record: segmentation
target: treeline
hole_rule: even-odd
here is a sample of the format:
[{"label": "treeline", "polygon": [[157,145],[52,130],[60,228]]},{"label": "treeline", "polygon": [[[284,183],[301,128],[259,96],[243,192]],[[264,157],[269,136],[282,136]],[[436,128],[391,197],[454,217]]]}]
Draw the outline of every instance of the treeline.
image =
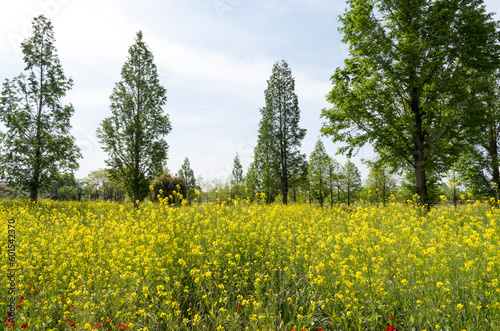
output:
[{"label": "treeline", "polygon": [[499,145],[500,135],[500,28],[479,0],[409,2],[360,0],[349,2],[347,10],[341,17],[343,40],[349,47],[349,56],[331,77],[332,89],[326,98],[333,106],[322,111],[322,134],[343,145],[338,151],[350,158],[363,146],[369,143],[378,157],[366,163],[371,171],[363,186],[357,166],[350,161],[340,164],[333,155],[328,155],[320,140],[309,157],[299,150],[307,131],[300,127],[300,108],[291,69],[284,60],[275,63],[265,91],[257,142],[252,162],[244,175],[238,155],[230,178],[207,181],[196,178],[187,158],[179,171],[173,174],[166,167],[168,145],[165,138],[172,129],[168,115],[162,110],[167,101],[166,89],[161,85],[152,53],[139,31],[122,68],[120,81],[115,84],[110,96],[111,116],[103,120],[97,129],[99,141],[107,155],[107,170],[96,170],[79,182],[72,174],[77,168],[81,153],[70,133],[70,119],[75,110],[71,104],[63,105],[61,101],[74,82],[65,76],[57,55],[51,22],[42,15],[33,20],[33,35],[21,44],[27,71],[4,83],[0,103],[0,120],[7,130],[0,135],[0,178],[7,187],[26,194],[35,202],[40,195],[56,199],[97,199],[133,202],[136,208],[142,200],[170,199],[176,204],[179,198],[200,203],[220,202],[237,197],[284,203],[310,201],[320,204],[351,203],[359,199],[386,203],[392,194],[402,200],[417,198],[418,204],[429,207],[450,195],[454,203],[465,200],[464,192],[470,192],[475,197],[497,200],[500,177]]}]

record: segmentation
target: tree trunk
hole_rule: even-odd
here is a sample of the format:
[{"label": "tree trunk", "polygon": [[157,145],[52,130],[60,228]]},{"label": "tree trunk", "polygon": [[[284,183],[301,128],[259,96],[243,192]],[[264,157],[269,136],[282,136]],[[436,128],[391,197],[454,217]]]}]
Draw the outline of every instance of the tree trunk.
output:
[{"label": "tree trunk", "polygon": [[491,158],[492,176],[493,182],[497,187],[497,191],[500,184],[500,179],[499,158],[498,153],[497,136],[495,131],[493,127],[490,128],[490,133],[489,150]]},{"label": "tree trunk", "polygon": [[139,208],[139,203],[138,205],[139,197],[139,192],[137,186],[134,190],[134,208],[137,209]]},{"label": "tree trunk", "polygon": [[332,208],[333,206],[333,186],[330,186],[330,201],[331,199],[330,204]]},{"label": "tree trunk", "polygon": [[347,192],[347,198],[348,206],[350,206],[350,183],[348,179]]},{"label": "tree trunk", "polygon": [[425,134],[422,127],[423,122],[422,117],[422,111],[419,104],[419,98],[416,87],[411,89],[411,100],[410,107],[415,117],[414,126],[415,131],[413,137],[414,148],[413,153],[415,173],[417,192],[420,197],[420,206],[426,206],[427,212],[431,209],[428,203],[428,197],[426,176],[426,172],[424,168],[425,154]]},{"label": "tree trunk", "polygon": [[283,204],[287,204],[288,200],[288,183],[286,177],[283,181]]},{"label": "tree trunk", "polygon": [[34,203],[38,202],[37,201],[38,191],[37,186],[32,183],[31,185],[30,183],[30,200]]},{"label": "tree trunk", "polygon": [[414,140],[416,147],[414,151],[415,176],[416,180],[417,192],[420,197],[420,206],[426,206],[427,210],[430,209],[427,203],[428,197],[426,177],[426,172],[423,165],[424,161],[424,152],[423,147],[417,145],[423,145],[423,142],[418,138]]},{"label": "tree trunk", "polygon": [[288,200],[288,188],[289,190],[288,183],[288,176],[287,161],[286,144],[286,140],[284,140],[282,144],[283,146],[283,150],[281,151],[282,155],[282,171],[281,175],[282,195],[283,197],[282,202],[283,204],[287,204]]},{"label": "tree trunk", "polygon": [[382,191],[383,197],[382,195],[383,201],[383,205],[385,208],[386,204],[386,182],[385,184],[384,182]]},{"label": "tree trunk", "polygon": [[322,186],[322,181],[320,178],[320,183],[319,188],[320,186],[319,196],[320,206],[323,207],[323,191],[321,190]]}]

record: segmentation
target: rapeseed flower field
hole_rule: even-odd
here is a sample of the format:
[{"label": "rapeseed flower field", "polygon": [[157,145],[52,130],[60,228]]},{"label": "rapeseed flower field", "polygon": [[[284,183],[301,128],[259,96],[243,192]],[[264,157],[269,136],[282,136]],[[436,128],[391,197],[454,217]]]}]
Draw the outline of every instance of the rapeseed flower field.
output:
[{"label": "rapeseed flower field", "polygon": [[1,200],[0,218],[6,225],[10,219],[15,221],[15,320],[8,312],[10,300],[8,275],[12,256],[8,254],[8,233],[5,226],[0,235],[2,255],[2,281],[5,287],[0,293],[0,309],[6,330],[341,330],[500,330],[500,246],[499,209],[482,204],[466,204],[457,208],[442,206],[425,215],[416,207],[393,203],[385,208],[373,205],[326,208],[305,204],[284,206],[234,201],[226,201],[219,205],[173,207],[165,203],[144,203],[137,211],[127,205],[103,202],[64,202],[42,201],[36,205],[16,200]]}]

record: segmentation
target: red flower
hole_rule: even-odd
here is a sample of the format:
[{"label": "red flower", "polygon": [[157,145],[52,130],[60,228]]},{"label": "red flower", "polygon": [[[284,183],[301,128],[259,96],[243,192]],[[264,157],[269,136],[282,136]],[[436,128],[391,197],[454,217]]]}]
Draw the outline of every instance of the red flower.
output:
[{"label": "red flower", "polygon": [[71,309],[73,312],[76,308],[75,307],[71,307]]},{"label": "red flower", "polygon": [[16,309],[21,308],[21,305],[20,304],[16,304],[15,307]]},{"label": "red flower", "polygon": [[9,312],[7,312],[6,315],[6,317],[10,317],[12,314]]},{"label": "red flower", "polygon": [[75,328],[76,327],[76,323],[73,321],[71,322],[69,323],[71,324],[69,324],[71,328]]},{"label": "red flower", "polygon": [[118,328],[118,330],[124,330],[128,329],[128,326],[124,323],[122,323]]},{"label": "red flower", "polygon": [[107,323],[111,323],[112,320],[108,317],[106,320]]},{"label": "red flower", "polygon": [[5,325],[9,325],[11,323],[8,319],[5,323]]},{"label": "red flower", "polygon": [[13,323],[9,325],[9,328],[13,328],[15,325],[15,323]]},{"label": "red flower", "polygon": [[318,331],[326,331],[324,329],[320,328],[319,327]]},{"label": "red flower", "polygon": [[308,280],[304,280],[303,283],[308,283]]},{"label": "red flower", "polygon": [[25,323],[21,325],[21,328],[24,328],[22,329],[27,328],[28,325]]},{"label": "red flower", "polygon": [[393,315],[390,315],[389,318],[389,320],[393,321],[395,318]]},{"label": "red flower", "polygon": [[388,325],[385,330],[386,331],[402,331],[396,328],[392,325]]},{"label": "red flower", "polygon": [[22,301],[24,298],[24,296],[20,296],[19,302],[23,302]]}]

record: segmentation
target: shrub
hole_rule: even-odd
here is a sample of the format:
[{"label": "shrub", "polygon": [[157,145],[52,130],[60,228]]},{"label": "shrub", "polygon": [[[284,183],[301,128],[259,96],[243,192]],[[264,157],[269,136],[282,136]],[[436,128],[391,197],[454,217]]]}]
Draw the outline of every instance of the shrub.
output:
[{"label": "shrub", "polygon": [[152,184],[152,189],[149,195],[149,199],[154,202],[158,202],[158,196],[162,198],[167,198],[168,196],[168,201],[172,203],[176,202],[176,203],[180,202],[173,199],[178,199],[178,194],[179,192],[185,199],[187,195],[186,183],[184,179],[180,177],[173,177],[167,173],[163,173],[154,180]]}]

